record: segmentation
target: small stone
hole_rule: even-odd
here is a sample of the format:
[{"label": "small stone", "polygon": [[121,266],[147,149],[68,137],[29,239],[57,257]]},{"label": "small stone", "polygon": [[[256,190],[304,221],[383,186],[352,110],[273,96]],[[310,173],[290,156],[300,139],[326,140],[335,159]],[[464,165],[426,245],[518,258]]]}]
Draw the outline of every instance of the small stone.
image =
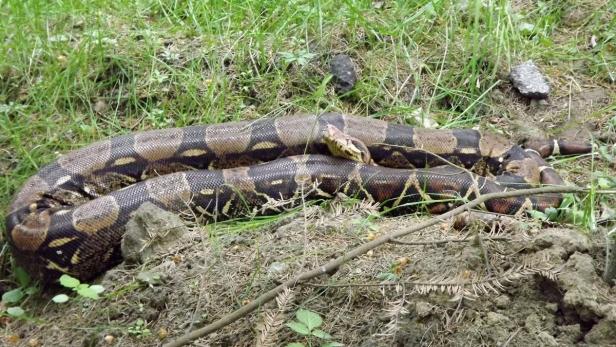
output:
[{"label": "small stone", "polygon": [[101,99],[97,101],[94,106],[94,111],[97,113],[101,114],[108,110],[109,109],[109,105],[103,100]]},{"label": "small stone", "polygon": [[511,302],[511,299],[506,295],[499,295],[495,300],[496,307],[501,309],[508,308]]},{"label": "small stone", "polygon": [[556,313],[558,310],[558,304],[556,303],[547,303],[545,306],[547,310],[551,312],[552,313]]},{"label": "small stone", "polygon": [[130,218],[126,225],[126,231],[121,240],[121,249],[123,258],[128,262],[139,263],[143,263],[154,256],[167,253],[172,246],[180,242],[184,236],[188,234],[188,229],[180,217],[157,206],[151,203],[145,203],[132,213]]},{"label": "small stone", "polygon": [[274,262],[268,267],[267,274],[270,277],[277,277],[282,275],[287,271],[289,267],[286,263],[278,262]]},{"label": "small stone", "polygon": [[37,338],[32,338],[28,340],[28,346],[31,347],[37,347],[41,346],[41,343],[39,339]]},{"label": "small stone", "polygon": [[547,332],[545,331],[541,331],[537,336],[540,341],[542,342],[541,346],[558,346],[559,344],[555,338]]},{"label": "small stone", "polygon": [[158,331],[158,335],[159,339],[163,340],[164,339],[167,337],[168,337],[169,333],[167,329],[163,327],[161,327]]},{"label": "small stone", "polygon": [[105,343],[109,345],[112,345],[115,341],[115,337],[112,335],[106,335],[104,338]]},{"label": "small stone", "polygon": [[505,325],[509,323],[510,322],[510,318],[502,314],[495,312],[489,312],[487,313],[486,322],[490,325]]},{"label": "small stone", "polygon": [[533,313],[531,313],[526,317],[525,322],[525,328],[530,332],[536,332],[541,330],[542,324],[541,319],[537,314]]},{"label": "small stone", "polygon": [[433,306],[429,303],[421,301],[420,301],[416,303],[415,308],[416,313],[419,318],[423,318],[427,317],[431,315],[433,310]]},{"label": "small stone", "polygon": [[534,99],[544,99],[548,97],[550,90],[550,88],[545,77],[541,73],[532,60],[530,60],[514,67],[510,73],[510,78],[514,86],[523,96]]},{"label": "small stone", "polygon": [[353,62],[349,56],[342,54],[340,54],[333,57],[330,63],[330,71],[334,77],[333,76],[334,84],[334,89],[338,95],[347,93],[352,90],[357,80],[357,76]]}]

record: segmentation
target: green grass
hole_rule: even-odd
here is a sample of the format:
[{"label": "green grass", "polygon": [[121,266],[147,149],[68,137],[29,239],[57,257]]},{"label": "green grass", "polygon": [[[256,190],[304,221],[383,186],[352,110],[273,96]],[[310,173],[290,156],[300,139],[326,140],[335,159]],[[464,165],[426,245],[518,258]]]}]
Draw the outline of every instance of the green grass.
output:
[{"label": "green grass", "polygon": [[[557,96],[563,76],[572,76],[584,83],[594,83],[615,90],[609,79],[616,74],[616,30],[614,1],[516,1],[516,6],[505,0],[431,1],[384,1],[381,8],[372,1],[246,1],[242,0],[182,1],[143,0],[139,1],[0,1],[0,154],[0,211],[5,211],[9,201],[24,180],[59,154],[105,137],[143,129],[211,123],[295,113],[334,110],[414,124],[410,114],[420,109],[446,127],[473,126],[501,111],[490,93],[507,85],[506,76],[511,64],[533,58],[557,84]],[[342,99],[334,94],[329,79],[327,64],[332,53],[348,53],[359,67],[360,79],[354,91]],[[588,39],[596,35],[597,47],[587,49]],[[310,57],[304,64],[285,57]],[[571,10],[579,8],[583,15],[572,19]],[[497,114],[506,119],[510,114]]]}]

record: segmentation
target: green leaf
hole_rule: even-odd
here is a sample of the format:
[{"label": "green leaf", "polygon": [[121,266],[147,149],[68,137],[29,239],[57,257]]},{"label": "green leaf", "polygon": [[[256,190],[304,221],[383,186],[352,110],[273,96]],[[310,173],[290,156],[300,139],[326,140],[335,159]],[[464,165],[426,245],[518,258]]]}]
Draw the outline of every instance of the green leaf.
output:
[{"label": "green leaf", "polygon": [[292,330],[302,335],[310,335],[310,331],[306,325],[302,323],[296,321],[292,321],[287,323],[286,322],[286,326],[290,328]]},{"label": "green leaf", "polygon": [[92,286],[88,287],[96,293],[99,294],[105,291],[105,288],[101,285],[90,285]]},{"label": "green leaf", "polygon": [[308,310],[300,309],[296,312],[296,316],[298,320],[306,325],[311,332],[314,328],[321,326],[322,322],[322,319],[319,314],[316,313]]},{"label": "green leaf", "polygon": [[319,338],[328,340],[332,338],[332,336],[326,332],[322,330],[318,329],[316,329],[312,331],[312,335]]},{"label": "green leaf", "polygon": [[136,278],[140,281],[147,284],[152,286],[157,285],[162,283],[161,277],[161,273],[153,271],[143,271],[138,274]]},{"label": "green leaf", "polygon": [[290,343],[285,346],[287,347],[305,347],[305,345],[301,343],[295,342],[294,343]]},{"label": "green leaf", "polygon": [[534,210],[529,210],[528,212],[532,218],[537,219],[544,221],[548,220],[547,215],[540,211]]},{"label": "green leaf", "polygon": [[27,287],[24,292],[28,295],[33,295],[39,292],[39,288],[36,286],[29,286],[31,287]]},{"label": "green leaf", "polygon": [[86,288],[81,288],[77,289],[77,293],[81,296],[86,298],[95,299],[93,300],[99,299],[98,293],[95,291],[90,287],[84,287]]},{"label": "green leaf", "polygon": [[10,307],[6,310],[9,315],[13,317],[18,317],[23,316],[25,312],[22,308],[18,306],[13,306],[15,307]]},{"label": "green leaf", "polygon": [[21,267],[17,266],[16,268],[15,266],[14,272],[13,272],[17,281],[21,287],[27,287],[31,282],[31,278],[25,270]]},{"label": "green leaf", "polygon": [[24,293],[21,287],[20,287],[7,292],[2,295],[2,302],[9,303],[16,303],[20,301],[24,296]]},{"label": "green leaf", "polygon": [[84,283],[80,284],[73,288],[73,290],[77,291],[82,290],[89,287],[89,285],[87,284],[82,284]]},{"label": "green leaf", "polygon": [[611,188],[612,184],[610,180],[608,178],[604,177],[600,177],[597,179],[597,183],[600,189],[607,189]]},{"label": "green leaf", "polygon": [[557,220],[558,216],[558,209],[557,209],[553,207],[548,207],[547,209],[546,207],[545,213],[544,213],[549,220]]},{"label": "green leaf", "polygon": [[377,275],[377,277],[378,279],[391,282],[396,281],[400,278],[393,273],[389,272],[382,272]]},{"label": "green leaf", "polygon": [[64,303],[68,301],[69,299],[69,297],[65,294],[58,294],[52,298],[52,301],[56,303]]},{"label": "green leaf", "polygon": [[343,347],[344,345],[344,344],[337,342],[328,342],[326,343],[321,345],[321,347]]},{"label": "green leaf", "polygon": [[68,288],[75,288],[80,285],[80,281],[79,280],[69,275],[65,274],[63,274],[60,278],[60,284],[65,287]]}]

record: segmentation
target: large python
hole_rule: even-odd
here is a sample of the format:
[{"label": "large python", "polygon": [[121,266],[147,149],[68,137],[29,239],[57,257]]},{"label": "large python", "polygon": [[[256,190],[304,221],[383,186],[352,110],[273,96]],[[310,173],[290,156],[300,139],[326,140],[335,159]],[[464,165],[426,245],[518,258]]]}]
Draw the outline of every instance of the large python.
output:
[{"label": "large python", "polygon": [[[442,201],[453,198],[472,198],[481,194],[537,184],[563,184],[563,180],[542,158],[558,150],[562,154],[588,152],[590,147],[555,141],[537,142],[528,150],[495,136],[470,129],[450,130],[420,129],[373,119],[339,114],[289,116],[272,119],[149,131],[112,138],[66,154],[42,169],[27,181],[10,206],[6,221],[8,237],[16,262],[33,276],[47,282],[67,273],[84,280],[92,278],[121,261],[120,244],[125,225],[135,210],[148,201],[170,211],[180,211],[190,208],[215,220],[239,216],[256,209],[261,213],[276,212],[274,201],[326,197],[340,193],[379,202],[400,212],[414,202],[423,201],[435,212],[450,208],[455,201]],[[542,196],[496,199],[486,202],[485,209],[499,213],[514,214],[527,209],[545,210],[560,203],[561,195],[547,194]],[[336,141],[347,144],[337,148]]]}]

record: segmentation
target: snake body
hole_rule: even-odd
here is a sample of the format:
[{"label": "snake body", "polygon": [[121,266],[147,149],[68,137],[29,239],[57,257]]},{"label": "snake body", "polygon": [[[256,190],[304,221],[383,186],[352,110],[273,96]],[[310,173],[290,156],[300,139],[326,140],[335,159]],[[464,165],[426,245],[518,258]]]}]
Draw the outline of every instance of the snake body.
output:
[{"label": "snake body", "polygon": [[[589,146],[548,141],[536,144],[534,149],[525,149],[493,135],[470,129],[444,130],[420,129],[373,119],[332,113],[320,115],[300,115],[250,121],[148,131],[111,138],[68,153],[42,169],[27,181],[10,206],[6,221],[8,237],[16,262],[33,276],[49,283],[65,272],[83,280],[92,278],[121,261],[120,244],[125,225],[135,210],[147,201],[167,210],[179,212],[191,208],[203,215],[219,220],[243,215],[250,212],[275,213],[277,205],[271,202],[298,198],[328,198],[340,193],[364,199],[369,199],[401,211],[412,202],[425,201],[434,213],[450,208],[452,204],[435,202],[440,199],[456,197],[472,198],[481,194],[538,184],[563,184],[562,178],[541,158],[557,149],[563,154],[589,151]],[[366,147],[375,165],[330,156],[331,150],[325,140],[327,129],[335,128]],[[562,197],[556,193],[527,198],[494,199],[485,204],[486,210],[513,215],[528,208],[540,210],[559,205]]]}]

